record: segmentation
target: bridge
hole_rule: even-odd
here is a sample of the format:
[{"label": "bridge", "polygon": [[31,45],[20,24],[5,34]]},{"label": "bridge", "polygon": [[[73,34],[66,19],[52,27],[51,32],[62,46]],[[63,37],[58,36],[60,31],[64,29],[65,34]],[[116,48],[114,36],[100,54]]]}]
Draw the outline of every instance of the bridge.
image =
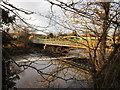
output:
[{"label": "bridge", "polygon": [[87,41],[83,40],[72,40],[58,39],[53,38],[49,39],[43,39],[37,38],[39,39],[34,38],[30,40],[33,42],[31,43],[38,44],[45,44],[44,49],[46,45],[51,45],[58,46],[62,46],[74,48],[85,48],[89,47],[94,48],[94,47],[96,44],[96,40],[90,40],[92,41],[88,43]]},{"label": "bridge", "polygon": [[[45,44],[44,48],[45,50],[46,45],[62,46],[73,48],[81,49],[82,48],[86,49],[89,48],[94,49],[96,45],[98,42],[98,40],[96,39],[91,39],[87,40],[83,39],[80,40],[76,39],[72,40],[64,39],[58,39],[54,38],[46,39],[36,38],[32,38],[31,41],[36,44]],[[107,48],[108,51],[111,51],[111,49]],[[110,44],[109,42],[107,46],[110,46]],[[99,47],[98,49],[100,49]]]}]

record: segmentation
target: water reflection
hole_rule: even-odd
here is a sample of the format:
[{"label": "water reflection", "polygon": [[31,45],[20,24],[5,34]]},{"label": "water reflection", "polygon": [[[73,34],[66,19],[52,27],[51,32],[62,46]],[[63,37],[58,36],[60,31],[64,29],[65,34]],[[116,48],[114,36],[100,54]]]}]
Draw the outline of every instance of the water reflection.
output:
[{"label": "water reflection", "polygon": [[[37,71],[31,68],[26,69],[25,71],[19,74],[20,76],[20,80],[17,80],[16,83],[16,87],[19,88],[45,88],[49,87],[60,88],[86,88],[89,86],[84,82],[80,80],[86,80],[86,78],[90,78],[90,77],[89,73],[85,72],[80,69],[73,67],[71,65],[61,62],[61,61],[54,58],[51,58],[47,56],[45,56],[38,54],[31,54],[21,57],[16,57],[17,61],[17,63],[22,64],[26,64],[24,63],[28,64],[27,61],[33,61],[32,66],[36,67],[37,69],[41,69],[41,71],[43,71],[45,73],[51,74],[55,74],[59,77],[61,77],[65,79],[74,78],[68,81],[67,81],[57,78],[50,77],[47,79],[51,80],[55,79],[54,80],[53,82],[49,83],[42,78],[40,74],[37,73]],[[58,70],[63,68],[67,68],[66,69],[60,70],[60,71],[56,73],[57,69]],[[48,77],[46,74],[44,77]]]}]

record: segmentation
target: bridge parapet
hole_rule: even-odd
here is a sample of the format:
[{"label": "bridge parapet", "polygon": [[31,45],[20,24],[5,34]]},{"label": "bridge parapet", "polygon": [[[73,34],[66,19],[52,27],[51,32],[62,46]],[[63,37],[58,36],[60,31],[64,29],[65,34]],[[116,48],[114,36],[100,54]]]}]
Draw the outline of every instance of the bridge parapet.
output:
[{"label": "bridge parapet", "polygon": [[[67,47],[83,48],[84,47],[85,48],[85,46],[84,45],[82,45],[80,43],[85,43],[85,41],[83,42],[83,40],[80,41],[70,41],[71,40],[55,39],[55,38],[52,38],[52,39],[32,39],[32,41],[33,43],[37,43],[37,44],[46,44],[47,45],[67,46]],[[81,42],[79,43],[79,42]]]},{"label": "bridge parapet", "polygon": [[[94,49],[98,41],[99,40],[89,40],[88,42],[85,40],[73,40],[59,39],[54,38],[46,39],[42,39],[38,38],[40,39],[32,39],[32,42],[38,44],[52,45],[61,46],[71,47],[76,48],[88,48],[88,47],[92,49]],[[109,50],[110,50],[110,49],[109,48]]]}]

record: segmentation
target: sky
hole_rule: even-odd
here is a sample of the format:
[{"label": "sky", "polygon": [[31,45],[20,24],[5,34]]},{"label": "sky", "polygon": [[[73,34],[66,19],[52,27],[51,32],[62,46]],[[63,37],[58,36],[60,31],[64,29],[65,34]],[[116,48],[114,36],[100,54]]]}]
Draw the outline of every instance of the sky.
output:
[{"label": "sky", "polygon": [[[38,31],[35,33],[42,34],[46,34],[42,32],[46,32],[49,33],[51,32],[55,34],[60,33],[58,32],[67,33],[71,33],[71,31],[63,28],[62,27],[57,29],[57,28],[56,26],[52,26],[47,28],[43,28],[48,26],[50,21],[49,19],[44,17],[39,14],[41,14],[45,16],[51,16],[51,11],[50,7],[51,9],[51,4],[48,2],[44,0],[5,0],[9,2],[18,8],[23,8],[23,9],[32,11],[36,13],[37,14],[27,15],[22,12],[19,12],[19,15],[24,18],[24,20],[30,24],[35,25],[40,27],[35,27],[39,30],[40,30],[42,31]],[[61,18],[63,14],[62,13],[61,9],[59,7],[55,6],[52,8],[54,13],[58,16],[61,16]],[[62,1],[66,1],[68,0],[64,0]],[[80,0],[76,0],[74,1],[78,1]]]},{"label": "sky", "polygon": [[[28,0],[30,1],[26,0],[8,0],[9,3],[10,1],[10,3],[18,8],[23,8],[23,9],[32,11],[36,13],[37,14],[27,15],[22,12],[19,12],[19,15],[24,18],[24,20],[28,22],[30,24],[40,26],[36,28],[39,30],[40,30],[44,31],[42,32],[40,31],[35,32],[39,34],[44,34],[43,32],[45,32],[49,33],[50,32],[55,33],[55,34],[59,32],[57,31],[56,31],[54,27],[45,28],[43,28],[48,26],[50,21],[49,19],[44,17],[39,14],[41,14],[45,16],[51,16],[51,11],[50,7],[51,9],[51,4],[48,2],[44,0]],[[60,8],[58,7],[53,7],[53,11],[56,13],[61,14]]]}]

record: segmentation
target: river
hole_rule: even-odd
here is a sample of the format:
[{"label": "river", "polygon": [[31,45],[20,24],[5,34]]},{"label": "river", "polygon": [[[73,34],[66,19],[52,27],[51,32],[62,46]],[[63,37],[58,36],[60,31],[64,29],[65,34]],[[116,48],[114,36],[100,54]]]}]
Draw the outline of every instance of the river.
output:
[{"label": "river", "polygon": [[[67,58],[65,57],[59,57],[59,59],[54,57],[46,56],[39,53],[34,53],[36,54],[30,54],[22,56],[18,56],[13,59],[15,59],[17,63],[22,65],[27,64],[27,65],[31,63],[31,62],[33,63],[29,66],[33,66],[41,71],[41,72],[54,75],[56,76],[54,77],[47,75],[43,75],[43,77],[37,71],[32,68],[28,68],[24,71],[19,74],[20,78],[20,80],[17,80],[16,83],[16,87],[19,88],[51,88],[49,87],[54,88],[87,88],[89,87],[87,83],[87,79],[91,77],[89,73],[88,72],[78,68],[72,66],[63,62],[62,63],[63,58]],[[16,70],[23,70],[23,68],[20,68],[16,66],[14,66]],[[77,51],[70,51],[71,53],[76,52],[78,53],[78,49]],[[43,78],[47,78],[48,81],[47,81]],[[54,80],[50,82],[49,81],[51,80]],[[68,58],[71,57],[70,55]]]}]

